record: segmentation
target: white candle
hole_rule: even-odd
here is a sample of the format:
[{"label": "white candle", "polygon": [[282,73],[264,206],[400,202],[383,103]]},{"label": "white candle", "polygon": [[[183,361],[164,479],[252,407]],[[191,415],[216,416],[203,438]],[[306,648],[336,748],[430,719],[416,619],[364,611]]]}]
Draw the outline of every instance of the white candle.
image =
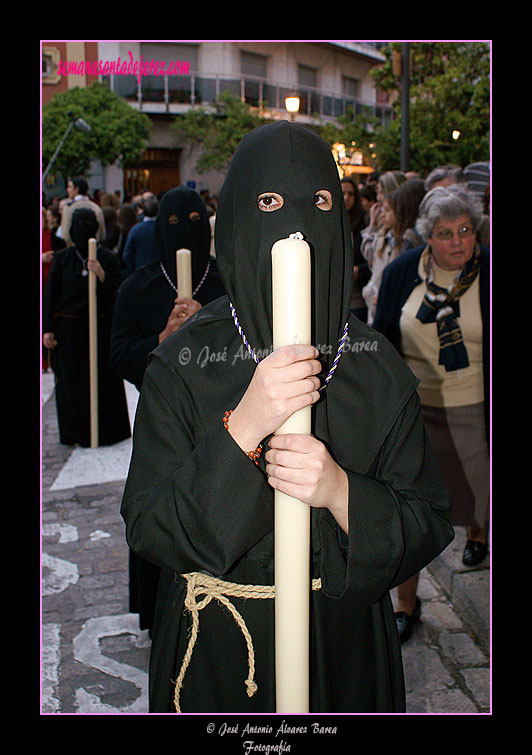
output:
[{"label": "white candle", "polygon": [[178,297],[192,298],[192,284],[191,261],[191,251],[183,248],[176,251],[177,286],[178,293]]},{"label": "white candle", "polygon": [[[275,491],[274,510],[275,617],[276,712],[281,713],[309,713],[309,621],[310,599],[310,509],[308,505],[279,491]],[[299,233],[275,243],[272,248],[273,349],[292,344],[311,344],[311,279],[310,248]],[[311,407],[306,407],[291,416],[279,429],[276,434],[311,434]]]},{"label": "white candle", "polygon": [[[98,351],[97,344],[98,340],[97,329],[97,296],[96,292],[97,278],[95,271],[89,271],[88,282],[89,318],[89,346],[90,392],[90,443],[92,448],[97,447],[99,442],[98,413]],[[95,237],[88,240],[88,259],[96,262],[97,256],[96,252],[97,244]]]}]

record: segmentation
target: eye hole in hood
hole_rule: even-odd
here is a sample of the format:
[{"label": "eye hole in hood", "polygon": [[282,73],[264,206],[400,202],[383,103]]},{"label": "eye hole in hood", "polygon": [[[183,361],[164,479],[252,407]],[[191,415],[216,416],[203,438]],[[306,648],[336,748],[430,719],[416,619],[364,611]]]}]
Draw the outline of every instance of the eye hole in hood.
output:
[{"label": "eye hole in hood", "polygon": [[349,306],[353,281],[352,241],[337,168],[329,145],[308,127],[286,121],[277,121],[257,128],[245,135],[235,152],[219,197],[215,229],[215,244],[218,269],[228,296],[234,307],[243,332],[254,350],[266,350],[272,347],[272,296],[271,247],[279,240],[299,231],[311,248],[312,274],[312,343],[331,347],[332,361],[349,315]]}]

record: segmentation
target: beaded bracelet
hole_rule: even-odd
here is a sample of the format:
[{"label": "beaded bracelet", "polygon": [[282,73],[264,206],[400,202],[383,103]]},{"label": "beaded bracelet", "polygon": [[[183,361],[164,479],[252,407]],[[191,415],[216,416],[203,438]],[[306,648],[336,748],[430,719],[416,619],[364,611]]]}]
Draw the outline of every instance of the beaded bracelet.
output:
[{"label": "beaded bracelet", "polygon": [[[262,452],[262,447],[259,445],[255,451],[244,452],[250,459],[254,461],[254,462],[258,467],[258,460]],[[229,430],[228,425],[228,421],[231,414],[232,414],[233,410],[229,410],[224,413],[224,415],[222,420],[226,430],[230,431]]]}]

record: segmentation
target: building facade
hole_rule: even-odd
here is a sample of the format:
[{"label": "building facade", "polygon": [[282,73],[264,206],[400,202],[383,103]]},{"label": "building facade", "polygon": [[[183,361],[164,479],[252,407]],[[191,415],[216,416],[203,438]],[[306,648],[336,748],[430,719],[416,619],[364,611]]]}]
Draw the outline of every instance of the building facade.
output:
[{"label": "building facade", "polygon": [[[385,60],[379,48],[385,43],[345,41],[159,41],[43,42],[43,105],[57,92],[76,86],[88,86],[94,80],[104,82],[133,108],[147,114],[152,122],[152,132],[145,154],[136,164],[103,168],[95,165],[90,178],[91,188],[111,192],[119,191],[124,198],[149,188],[158,195],[175,185],[186,184],[200,191],[218,192],[223,182],[223,173],[200,174],[196,169],[198,151],[180,144],[171,125],[180,114],[199,105],[208,111],[222,91],[230,91],[267,118],[290,118],[308,124],[334,120],[350,111],[355,118],[365,107],[384,122],[392,118],[392,110],[375,89],[368,71]],[[294,95],[299,96],[299,109],[294,115],[287,112],[285,99]]]}]

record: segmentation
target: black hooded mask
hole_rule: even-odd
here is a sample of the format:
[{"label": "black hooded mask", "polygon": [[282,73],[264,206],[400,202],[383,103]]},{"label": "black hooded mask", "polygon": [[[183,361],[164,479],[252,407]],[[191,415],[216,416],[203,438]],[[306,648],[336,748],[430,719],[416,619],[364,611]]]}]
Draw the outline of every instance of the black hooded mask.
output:
[{"label": "black hooded mask", "polygon": [[244,137],[234,156],[219,198],[215,232],[218,268],[226,291],[234,307],[242,329],[253,350],[265,353],[272,345],[272,291],[271,248],[275,242],[297,232],[301,233],[311,249],[312,281],[312,344],[321,347],[331,346],[332,354],[323,357],[324,366],[330,367],[348,317],[353,276],[352,243],[338,172],[330,149],[326,142],[306,127],[286,121],[280,121],[257,128]]},{"label": "black hooded mask", "polygon": [[176,250],[184,248],[191,250],[192,276],[192,285],[193,291],[200,282],[206,270],[209,261],[211,233],[210,226],[204,202],[196,192],[186,187],[177,187],[166,192],[161,201],[155,227],[155,238],[161,261],[170,279],[176,284]]},{"label": "black hooded mask", "polygon": [[[367,469],[390,429],[389,417],[395,418],[415,384],[400,355],[380,335],[349,313],[353,274],[351,234],[337,168],[328,144],[306,127],[284,121],[258,127],[243,138],[233,158],[219,198],[215,230],[217,266],[227,295],[211,302],[159,348],[197,393],[202,419],[199,432],[205,432],[215,416],[220,421],[224,410],[236,408],[256,368],[253,358],[236,358],[245,349],[242,337],[232,319],[229,301],[233,304],[240,327],[251,348],[263,359],[272,347],[272,273],[271,248],[275,242],[299,231],[311,249],[312,312],[311,342],[320,350],[322,385],[333,364],[345,327],[349,323],[348,340],[331,378],[312,410],[312,434],[325,443],[340,466],[355,471]],[[191,359],[185,368],[176,356],[184,345],[191,354],[203,355],[206,345],[213,354],[228,351],[228,360],[208,364],[212,369],[204,369],[199,359]]]},{"label": "black hooded mask", "polygon": [[88,242],[90,238],[95,238],[98,231],[98,221],[94,212],[88,208],[79,208],[73,212],[70,231],[70,235],[78,251],[84,259],[88,257]]}]

